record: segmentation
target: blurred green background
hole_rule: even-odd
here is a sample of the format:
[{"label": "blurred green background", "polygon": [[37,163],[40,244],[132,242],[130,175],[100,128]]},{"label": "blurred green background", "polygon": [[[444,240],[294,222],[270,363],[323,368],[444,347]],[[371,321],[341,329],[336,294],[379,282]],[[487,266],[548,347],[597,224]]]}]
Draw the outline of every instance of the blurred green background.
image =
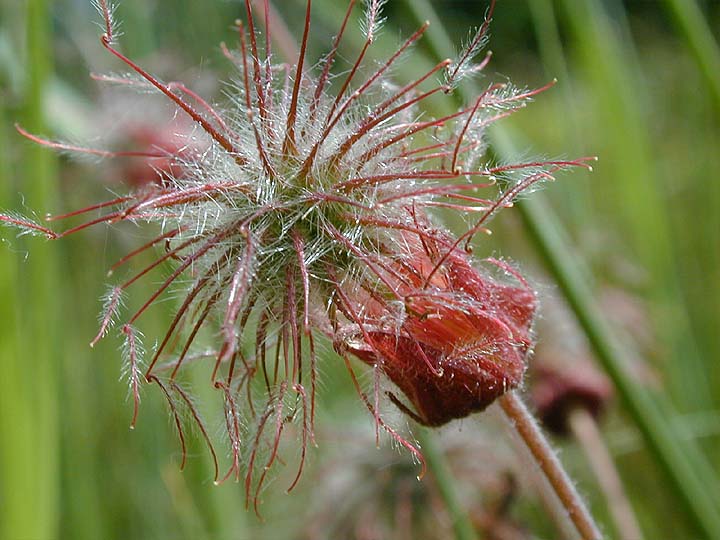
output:
[{"label": "blurred green background", "polygon": [[[695,469],[712,504],[718,503],[720,464],[720,172],[720,56],[717,45],[720,1],[512,0],[499,2],[491,29],[492,60],[485,77],[536,88],[556,76],[558,84],[502,125],[522,156],[600,156],[593,173],[574,171],[544,189],[543,197],[565,230],[569,252],[595,296],[595,307],[608,317],[634,365],[628,367],[666,421],[670,436],[698,448],[704,467]],[[444,538],[451,530],[431,478],[419,484],[410,457],[389,448],[375,449],[371,420],[353,392],[340,361],[332,352],[324,352],[316,450],[312,448],[309,468],[295,493],[285,495],[285,473],[263,494],[262,519],[247,511],[241,484],[212,485],[211,463],[200,441],[191,442],[188,468],[180,473],[177,440],[159,392],[145,391],[137,430],[127,430],[132,411],[120,373],[119,341],[113,335],[91,350],[107,267],[139,242],[137,230],[99,227],[55,243],[2,230],[0,252],[0,539]],[[102,144],[101,134],[112,133],[113,116],[135,106],[170,109],[157,98],[123,99],[102,89],[87,74],[119,69],[99,43],[98,17],[87,0],[0,0],[0,207],[28,214],[62,213],[101,200],[112,185],[107,164],[69,159],[26,141],[12,127],[16,121],[33,133]],[[219,42],[235,43],[231,23],[245,12],[240,1],[126,0],[118,7],[123,50],[166,80],[182,80],[209,98],[221,99],[222,83],[233,74],[219,51]],[[698,529],[620,402],[613,405],[602,426],[646,538],[705,539],[709,532]],[[448,429],[440,444],[456,477],[461,501],[474,520],[504,491],[503,474],[522,470],[492,412]],[[548,299],[562,296],[515,211],[509,209],[495,224],[495,235],[477,246],[479,256],[501,254],[519,262]],[[521,488],[514,496],[511,519],[522,526],[519,538],[557,538],[557,533],[527,479],[520,478]],[[481,24],[486,2],[438,0],[429,3],[456,44],[467,38],[469,28]],[[612,532],[604,500],[575,443],[559,440],[563,458],[608,534]],[[372,54],[383,59],[418,24],[407,0],[391,0],[387,6],[388,23]],[[309,57],[317,59],[326,49],[341,19],[344,1],[315,0]],[[400,83],[419,73],[437,51],[427,39],[395,73]],[[172,299],[145,318],[142,328],[150,347],[172,316]],[[275,1],[295,36],[301,35],[302,0]],[[360,34],[355,23],[342,49],[343,58],[354,58]],[[457,107],[450,99],[430,103],[433,114]],[[570,322],[567,330],[575,340],[581,331]],[[632,307],[637,325],[627,321]]]}]

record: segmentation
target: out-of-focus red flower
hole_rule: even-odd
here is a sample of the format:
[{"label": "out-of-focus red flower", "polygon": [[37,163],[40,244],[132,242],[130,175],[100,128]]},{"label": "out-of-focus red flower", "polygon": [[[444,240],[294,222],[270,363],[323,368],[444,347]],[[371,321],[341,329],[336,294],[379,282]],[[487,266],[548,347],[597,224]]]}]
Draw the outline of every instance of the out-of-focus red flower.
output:
[{"label": "out-of-focus red flower", "polygon": [[121,171],[123,183],[135,189],[154,184],[162,184],[183,176],[184,172],[182,162],[183,158],[188,159],[197,151],[190,135],[192,126],[185,126],[186,132],[172,130],[168,125],[156,126],[139,124],[130,126],[126,130],[125,135],[132,147],[140,152],[155,153],[159,156],[153,158],[141,157],[129,158],[124,164]]},{"label": "out-of-focus red flower", "polygon": [[[449,241],[418,240],[408,236],[400,254],[393,254],[394,266],[385,271],[385,281],[393,286],[404,307],[402,316],[392,313],[393,306],[376,295],[357,295],[356,300],[360,319],[354,332],[344,336],[343,343],[349,351],[368,364],[379,367],[405,395],[414,408],[414,413],[391,393],[392,401],[422,424],[437,426],[484,409],[498,397],[521,383],[526,367],[526,356],[532,344],[531,328],[536,306],[536,296],[523,280],[517,286],[501,283],[474,267],[465,252],[454,249],[436,270],[437,255]],[[491,261],[513,275],[513,270],[500,261]]]},{"label": "out-of-focus red flower", "polygon": [[566,434],[568,417],[574,408],[582,408],[588,411],[595,418],[599,417],[613,396],[613,390],[610,381],[591,364],[587,361],[582,361],[562,367],[548,363],[540,363],[536,369],[536,380],[532,388],[532,398],[537,408],[538,415],[546,427],[557,434]]}]

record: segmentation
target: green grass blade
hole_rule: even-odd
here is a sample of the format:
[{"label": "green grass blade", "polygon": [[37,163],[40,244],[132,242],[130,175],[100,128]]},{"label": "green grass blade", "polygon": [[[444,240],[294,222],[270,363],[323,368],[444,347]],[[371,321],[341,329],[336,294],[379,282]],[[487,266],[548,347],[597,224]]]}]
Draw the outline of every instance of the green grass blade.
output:
[{"label": "green grass blade", "polygon": [[695,0],[664,0],[667,8],[670,12],[678,28],[682,33],[694,55],[699,66],[714,94],[716,100],[720,105],[720,50],[709,26]]},{"label": "green grass blade", "polygon": [[[18,383],[23,378],[22,364],[18,357],[18,340],[17,307],[19,303],[17,292],[17,257],[4,252],[0,260],[0,296],[3,300],[0,305],[0,361],[3,366],[0,382],[0,440],[4,441],[0,449],[0,538],[10,538],[24,532],[22,528],[22,522],[29,517],[31,506],[23,486],[27,480],[24,472],[17,465],[22,462],[26,448],[27,430],[32,424],[32,414],[24,402],[26,397]],[[0,208],[12,208],[10,155],[8,140],[9,136],[4,109],[0,107],[0,189]],[[4,237],[7,231],[2,231]],[[8,251],[5,245],[3,250]]]},{"label": "green grass blade", "polygon": [[[24,526],[39,529],[36,535],[25,533],[27,537],[56,538],[59,521],[58,505],[60,452],[59,445],[59,410],[58,392],[60,337],[58,330],[62,291],[59,284],[55,252],[57,246],[46,242],[40,249],[34,249],[32,261],[28,262],[26,277],[29,289],[27,309],[23,313],[23,343],[28,348],[19,351],[18,361],[23,363],[27,378],[28,367],[35,373],[29,377],[26,396],[34,413],[34,420],[31,430],[33,442],[24,459],[34,471],[35,482],[27,486],[32,492],[32,519]],[[29,77],[24,118],[27,128],[40,133],[44,128],[44,106],[45,89],[51,75],[53,53],[51,34],[50,2],[43,0],[29,0],[27,19]],[[27,173],[27,204],[34,209],[51,209],[56,199],[56,156],[46,149],[30,145],[24,160]]]},{"label": "green grass blade", "polygon": [[598,203],[605,212],[616,216],[624,237],[623,243],[636,254],[635,258],[648,272],[647,291],[656,307],[654,320],[659,329],[659,340],[672,352],[667,356],[673,360],[662,365],[668,375],[667,386],[675,403],[684,411],[705,409],[713,403],[713,395],[695,341],[680,289],[675,248],[672,243],[673,235],[668,218],[673,210],[662,194],[653,146],[649,137],[652,120],[647,117],[648,104],[641,67],[632,60],[636,57],[633,43],[624,42],[603,4],[597,0],[561,0],[573,37],[573,43],[578,52],[577,63],[584,79],[596,89],[596,124],[587,128],[604,134],[593,151],[601,156],[601,164],[609,180]]},{"label": "green grass blade", "polygon": [[443,454],[437,447],[433,434],[428,429],[422,428],[418,430],[417,437],[420,443],[423,455],[426,460],[429,472],[433,477],[441,497],[445,505],[452,522],[456,540],[477,540],[477,535],[473,526],[459,500],[456,487],[457,481],[453,477]]},{"label": "green grass blade", "polygon": [[[696,471],[703,467],[695,449],[684,443],[682,437],[672,429],[664,417],[657,402],[648,395],[645,390],[636,384],[626,367],[632,363],[613,335],[612,331],[597,308],[597,304],[582,278],[582,273],[577,271],[572,249],[565,244],[558,221],[537,193],[531,200],[523,201],[517,205],[527,230],[535,246],[543,257],[581,325],[599,360],[612,380],[625,407],[640,430],[650,451],[673,486],[680,499],[700,530],[704,532],[707,538],[720,538],[720,518],[715,501],[708,492],[708,485],[713,485],[714,479],[712,473],[701,482]],[[511,159],[515,153],[509,136],[496,129],[494,133],[494,147],[503,158]]]},{"label": "green grass blade", "polygon": [[[564,122],[558,122],[552,127],[563,133],[563,151],[569,155],[587,155],[590,151],[583,136],[584,128],[580,119],[579,106],[575,97],[577,91],[573,82],[563,47],[554,6],[552,0],[528,0],[528,7],[537,38],[538,48],[547,79],[557,79],[556,89],[542,96],[542,100],[551,100],[555,116],[564,118]],[[561,191],[558,195],[573,224],[582,225],[593,220],[592,196],[587,179],[588,172],[584,170],[574,172],[573,188]]]},{"label": "green grass blade", "polygon": [[[58,536],[59,510],[59,473],[58,386],[57,351],[61,349],[56,339],[57,309],[60,302],[52,244],[32,239],[33,255],[21,268],[22,276],[19,283],[5,282],[10,301],[4,307],[11,337],[4,347],[2,429],[3,450],[2,505],[0,512],[0,535],[4,538],[31,538],[52,539]],[[43,0],[30,0],[26,6],[27,58],[28,77],[24,89],[23,124],[32,131],[43,131],[43,92],[52,69],[48,3]],[[55,157],[44,149],[29,145],[23,148],[21,159],[26,204],[34,208],[47,209],[55,198]],[[13,258],[4,256],[6,277],[13,279],[9,266],[14,263]],[[18,322],[18,333],[13,327],[13,320]]]}]

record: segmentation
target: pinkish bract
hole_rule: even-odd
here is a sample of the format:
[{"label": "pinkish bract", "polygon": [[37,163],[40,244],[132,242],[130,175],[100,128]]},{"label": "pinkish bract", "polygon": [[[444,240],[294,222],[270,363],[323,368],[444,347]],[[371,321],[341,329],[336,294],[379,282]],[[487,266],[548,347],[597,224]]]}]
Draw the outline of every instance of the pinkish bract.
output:
[{"label": "pinkish bract", "polygon": [[[493,165],[485,156],[484,132],[489,125],[519,109],[546,87],[526,91],[507,84],[488,84],[475,100],[446,116],[431,119],[419,112],[424,100],[436,94],[452,94],[462,79],[479,75],[490,55],[480,56],[493,8],[456,59],[442,61],[403,86],[392,83],[389,72],[423,36],[428,24],[421,26],[383,63],[368,61],[368,52],[381,25],[383,0],[351,1],[327,55],[317,64],[306,59],[313,2],[307,2],[299,56],[288,64],[278,62],[271,48],[272,9],[267,0],[254,15],[250,0],[245,1],[246,21],[237,23],[237,49],[222,48],[237,71],[227,103],[213,106],[183,84],[163,82],[120,52],[109,2],[96,0],[105,25],[100,43],[131,73],[98,78],[159,91],[194,124],[193,142],[179,149],[166,145],[140,152],[114,152],[73,146],[40,138],[18,129],[26,137],[52,148],[122,159],[143,157],[160,172],[159,182],[143,182],[125,194],[52,219],[68,221],[99,211],[100,215],[57,232],[21,216],[0,214],[2,222],[55,240],[92,226],[126,221],[146,225],[155,236],[112,266],[114,271],[142,252],[164,246],[153,263],[109,289],[95,344],[116,322],[125,341],[125,354],[136,423],[141,385],[155,384],[166,398],[177,427],[185,461],[185,428],[182,413],[196,423],[214,458],[217,482],[243,474],[247,497],[254,502],[279,454],[282,435],[290,421],[299,424],[303,450],[293,488],[302,470],[307,445],[313,438],[317,382],[316,338],[327,335],[343,355],[361,398],[374,417],[376,425],[422,460],[418,450],[383,420],[379,380],[386,375],[410,403],[392,392],[392,401],[419,422],[436,426],[481,409],[500,394],[522,382],[536,296],[511,267],[495,262],[516,284],[504,285],[478,269],[468,252],[471,240],[501,208],[509,206],[518,194],[563,168],[586,165],[589,158]],[[215,450],[184,377],[188,363],[203,357],[196,338],[204,327],[216,329],[216,345],[207,375],[223,406],[231,464],[226,473],[220,472]],[[170,291],[182,291],[175,317],[151,354],[144,360],[138,325],[143,314]],[[175,267],[136,313],[122,314],[122,301],[136,283],[167,262]],[[330,74],[342,39],[360,8],[364,42],[349,70],[334,77]],[[456,237],[431,219],[437,207],[458,211],[473,220],[467,230]],[[367,394],[355,377],[348,352],[373,367],[374,387]]]}]

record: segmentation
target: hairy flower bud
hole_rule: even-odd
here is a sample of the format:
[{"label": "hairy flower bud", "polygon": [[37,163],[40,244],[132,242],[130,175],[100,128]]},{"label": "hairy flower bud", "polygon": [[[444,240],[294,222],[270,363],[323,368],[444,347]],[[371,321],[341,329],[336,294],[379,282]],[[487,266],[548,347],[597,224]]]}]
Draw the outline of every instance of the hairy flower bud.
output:
[{"label": "hairy flower bud", "polygon": [[[450,243],[450,237],[415,239],[406,234],[399,245],[401,253],[393,252],[385,278],[399,297],[399,301],[385,302],[379,294],[364,294],[361,288],[352,298],[356,320],[336,337],[336,347],[345,348],[372,366],[377,366],[403,393],[415,408],[414,412],[390,392],[391,400],[421,424],[438,426],[483,409],[505,392],[520,385],[526,366],[526,357],[531,344],[531,327],[536,306],[535,294],[525,281],[520,280],[519,285],[504,284],[475,268],[465,253],[455,248],[438,267],[441,245]],[[509,273],[515,272],[499,261],[493,261]]]}]

